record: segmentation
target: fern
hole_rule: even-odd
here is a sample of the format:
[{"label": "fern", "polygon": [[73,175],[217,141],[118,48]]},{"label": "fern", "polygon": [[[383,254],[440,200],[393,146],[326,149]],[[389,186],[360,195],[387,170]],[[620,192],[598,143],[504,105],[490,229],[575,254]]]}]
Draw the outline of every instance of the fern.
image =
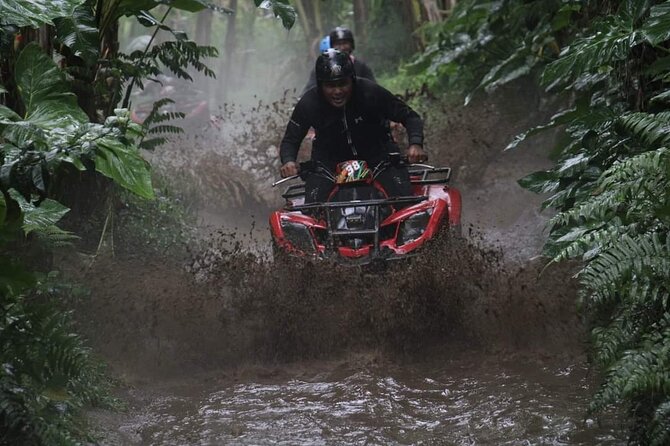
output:
[{"label": "fern", "polygon": [[579,274],[581,280],[585,286],[591,289],[602,289],[617,285],[626,280],[631,280],[633,276],[637,278],[652,276],[670,290],[670,239],[662,241],[658,233],[654,233],[634,238],[624,235],[616,245],[602,253],[585,267]]},{"label": "fern", "polygon": [[670,401],[666,400],[655,409],[649,429],[644,435],[640,442],[648,444],[652,446],[662,446],[670,443]]},{"label": "fern", "polygon": [[[76,416],[85,405],[93,403],[115,404],[106,396],[108,385],[100,365],[92,360],[89,349],[84,346],[80,338],[73,334],[68,313],[60,311],[52,301],[23,296],[14,296],[2,302],[3,318],[0,322],[0,431],[0,444],[80,445],[83,434],[77,427]],[[51,285],[45,283],[45,289],[53,289]]]},{"label": "fern", "polygon": [[[651,325],[652,330],[643,336],[637,348],[626,351],[617,362],[610,367],[607,378],[604,384],[596,394],[589,408],[589,412],[596,412],[616,403],[622,399],[633,400],[646,397],[646,395],[654,395],[653,401],[654,417],[651,424],[658,426],[668,422],[661,417],[668,412],[666,407],[670,401],[670,314],[665,313],[662,320],[658,323]],[[662,438],[666,433],[654,433],[654,438]],[[656,418],[659,414],[662,419]],[[648,431],[653,432],[653,428]]]},{"label": "fern", "polygon": [[[592,327],[592,359],[607,372],[589,410],[596,413],[610,406],[628,406],[631,420],[630,442],[638,444],[668,444],[670,440],[670,308],[670,158],[667,151],[670,144],[670,59],[667,49],[670,38],[670,1],[571,2],[511,1],[489,2],[472,0],[460,2],[425,54],[415,62],[414,67],[432,67],[433,85],[475,85],[475,91],[489,91],[516,77],[541,70],[539,83],[552,93],[564,95],[566,108],[553,116],[549,122],[520,133],[506,148],[513,149],[533,135],[551,128],[559,129],[564,137],[554,151],[557,161],[552,169],[531,174],[518,182],[525,188],[548,195],[543,205],[559,211],[548,223],[549,237],[543,252],[555,262],[578,257],[584,262],[577,276],[581,285],[579,306]],[[441,74],[450,78],[440,81]]]},{"label": "fern", "polygon": [[[173,99],[167,98],[163,98],[153,103],[151,111],[145,119],[143,123],[146,135],[167,134],[178,134],[183,133],[183,128],[174,125],[164,124],[165,122],[177,119],[182,119],[186,116],[183,112],[169,111],[162,111],[161,108],[175,103]],[[166,142],[168,138],[162,137],[157,137],[140,141],[139,147],[146,150],[153,150],[158,146]]]},{"label": "fern", "polygon": [[670,141],[670,112],[665,112],[654,115],[646,113],[637,113],[631,114],[620,119],[620,124],[623,129],[631,133],[640,140],[643,145],[652,148],[656,148],[667,145]]}]

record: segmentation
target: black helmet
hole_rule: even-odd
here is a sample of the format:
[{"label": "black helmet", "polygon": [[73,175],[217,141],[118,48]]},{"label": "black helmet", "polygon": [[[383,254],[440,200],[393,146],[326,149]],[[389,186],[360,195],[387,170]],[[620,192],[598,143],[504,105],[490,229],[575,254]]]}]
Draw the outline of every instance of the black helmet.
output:
[{"label": "black helmet", "polygon": [[319,83],[324,82],[335,81],[349,77],[355,78],[354,67],[350,57],[346,54],[335,49],[331,48],[322,53],[317,59],[315,67],[316,78]]},{"label": "black helmet", "polygon": [[345,41],[350,41],[351,43],[352,50],[355,49],[355,43],[353,34],[351,30],[347,28],[338,26],[331,31],[329,35],[330,39],[331,45],[335,45],[335,42],[344,40]]}]

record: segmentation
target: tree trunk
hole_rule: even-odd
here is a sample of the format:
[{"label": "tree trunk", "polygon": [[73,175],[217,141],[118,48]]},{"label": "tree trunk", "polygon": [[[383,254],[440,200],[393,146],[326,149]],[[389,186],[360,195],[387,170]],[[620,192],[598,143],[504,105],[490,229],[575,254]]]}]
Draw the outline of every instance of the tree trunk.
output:
[{"label": "tree trunk", "polygon": [[360,42],[360,46],[364,48],[367,46],[367,35],[368,13],[368,9],[366,0],[353,0],[354,22],[354,28],[356,40],[358,42]]},{"label": "tree trunk", "polygon": [[[232,85],[232,78],[234,74],[234,55],[236,47],[236,40],[235,36],[236,32],[236,22],[237,14],[233,14],[228,17],[226,33],[224,40],[224,63],[221,82],[224,84],[223,93],[225,102],[227,95],[227,91]],[[237,11],[238,0],[230,0],[230,9]]]},{"label": "tree trunk", "polygon": [[420,0],[412,0],[410,1],[402,1],[400,11],[402,15],[403,19],[402,21],[406,28],[408,33],[412,38],[412,44],[414,51],[422,51],[425,45],[421,37],[415,33],[416,30],[422,22],[423,7]]},{"label": "tree trunk", "polygon": [[308,52],[312,59],[316,56],[316,52],[319,42],[323,36],[324,32],[321,19],[320,8],[321,6],[320,2],[314,2],[311,0],[295,0],[295,5],[299,18],[301,26],[303,29],[306,41]]},{"label": "tree trunk", "polygon": [[423,5],[428,21],[433,22],[437,22],[441,21],[442,15],[441,17],[440,9],[437,4],[437,0],[422,0]]},{"label": "tree trunk", "polygon": [[195,35],[195,41],[200,45],[211,45],[212,19],[213,21],[213,10],[207,9],[198,13],[197,17]]}]

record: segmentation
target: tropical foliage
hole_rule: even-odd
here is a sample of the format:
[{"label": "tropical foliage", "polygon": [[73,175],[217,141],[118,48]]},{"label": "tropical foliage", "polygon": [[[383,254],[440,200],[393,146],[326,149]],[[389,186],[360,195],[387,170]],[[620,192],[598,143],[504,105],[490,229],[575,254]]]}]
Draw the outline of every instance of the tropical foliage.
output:
[{"label": "tropical foliage", "polygon": [[[159,102],[144,127],[130,121],[128,109],[115,107],[136,86],[166,71],[189,80],[193,71],[213,75],[202,59],[217,55],[213,48],[199,46],[163,23],[172,8],[196,12],[210,6],[201,0],[143,1],[70,0],[52,1],[7,0],[0,3],[0,444],[77,445],[88,436],[77,412],[87,404],[109,402],[106,379],[101,366],[71,327],[69,313],[63,310],[63,298],[73,293],[55,273],[40,273],[35,270],[50,270],[50,250],[71,243],[77,236],[57,226],[69,209],[58,200],[63,189],[88,174],[104,178],[143,199],[153,199],[154,193],[149,165],[140,154],[140,147],[152,148],[162,142],[157,133],[174,130],[164,122],[179,115],[161,111]],[[121,16],[135,16],[144,26],[169,32],[175,38],[127,55],[118,52],[117,23]],[[270,9],[288,25],[296,18],[286,0],[271,0],[261,5]],[[149,11],[160,6],[164,8],[163,20],[156,19]]]},{"label": "tropical foliage", "polygon": [[529,130],[510,143],[511,149],[534,133],[556,127],[564,134],[555,150],[557,161],[553,169],[533,174],[519,181],[526,188],[549,195],[543,206],[559,210],[550,222],[550,235],[544,251],[554,262],[576,257],[584,262],[577,276],[581,283],[580,307],[592,325],[592,358],[603,373],[602,385],[592,400],[590,411],[599,412],[612,407],[628,407],[631,416],[630,440],[636,444],[668,444],[670,440],[670,378],[668,374],[670,337],[670,202],[669,111],[670,86],[668,46],[670,39],[670,1],[621,0],[617,1],[497,1],[461,0],[448,21],[426,30],[432,38],[431,46],[407,70],[423,73],[421,80],[437,88],[470,86],[468,100],[479,91],[488,91],[526,75],[549,92],[564,97],[559,103],[568,104],[546,124]]}]

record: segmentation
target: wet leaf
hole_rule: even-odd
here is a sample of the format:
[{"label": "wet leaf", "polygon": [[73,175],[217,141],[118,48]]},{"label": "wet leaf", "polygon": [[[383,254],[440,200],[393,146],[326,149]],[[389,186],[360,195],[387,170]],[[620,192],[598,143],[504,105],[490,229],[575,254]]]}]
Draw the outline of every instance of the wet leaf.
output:
[{"label": "wet leaf", "polygon": [[107,138],[101,138],[97,143],[95,162],[96,170],[106,176],[114,180],[124,187],[142,197],[152,199],[154,195],[149,167],[149,164],[141,156],[138,150],[134,147],[125,145],[118,141]]},{"label": "wet leaf", "polygon": [[15,25],[19,27],[28,27],[37,28],[44,24],[53,24],[54,19],[60,17],[70,17],[74,14],[74,10],[85,2],[85,0],[4,0],[0,2],[0,24],[5,25]]}]

